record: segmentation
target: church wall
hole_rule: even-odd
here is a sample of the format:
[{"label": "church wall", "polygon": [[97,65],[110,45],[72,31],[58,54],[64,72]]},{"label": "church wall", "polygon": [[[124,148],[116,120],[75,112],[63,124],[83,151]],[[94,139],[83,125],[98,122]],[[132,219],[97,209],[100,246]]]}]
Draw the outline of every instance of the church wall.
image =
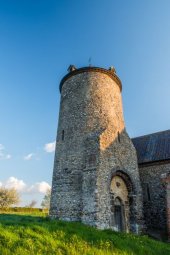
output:
[{"label": "church wall", "polygon": [[166,206],[166,186],[162,180],[163,176],[163,174],[170,172],[170,164],[160,164],[156,163],[158,164],[147,166],[141,166],[140,165],[139,170],[141,181],[143,191],[144,207],[144,216],[146,225],[148,229],[153,229],[155,228],[163,231],[166,232],[167,227]]}]

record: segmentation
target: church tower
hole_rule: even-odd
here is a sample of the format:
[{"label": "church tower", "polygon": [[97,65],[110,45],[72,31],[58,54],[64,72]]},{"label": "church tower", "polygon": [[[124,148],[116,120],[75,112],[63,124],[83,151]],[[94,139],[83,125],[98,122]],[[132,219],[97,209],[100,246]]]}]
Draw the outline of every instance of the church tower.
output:
[{"label": "church tower", "polygon": [[119,231],[125,231],[140,232],[143,224],[142,205],[142,194],[139,176],[136,153],[135,149],[126,131],[123,115],[121,92],[122,88],[121,82],[117,75],[113,67],[107,69],[96,67],[85,67],[77,69],[71,65],[68,70],[69,72],[61,81],[60,85],[61,99],[60,108],[54,165],[50,213],[50,217],[70,221],[79,221],[102,229],[109,228]]}]

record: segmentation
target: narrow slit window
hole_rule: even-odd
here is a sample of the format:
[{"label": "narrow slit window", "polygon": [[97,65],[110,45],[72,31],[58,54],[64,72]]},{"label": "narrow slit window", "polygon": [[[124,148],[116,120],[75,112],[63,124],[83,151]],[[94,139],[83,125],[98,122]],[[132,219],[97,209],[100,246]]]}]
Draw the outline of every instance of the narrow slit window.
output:
[{"label": "narrow slit window", "polygon": [[62,130],[62,141],[64,141],[64,130]]},{"label": "narrow slit window", "polygon": [[149,184],[147,184],[147,198],[149,202],[151,200],[150,193]]},{"label": "narrow slit window", "polygon": [[120,133],[118,131],[118,140],[120,144]]},{"label": "narrow slit window", "polygon": [[149,183],[144,183],[144,199],[146,202],[151,201],[151,199],[150,188]]}]

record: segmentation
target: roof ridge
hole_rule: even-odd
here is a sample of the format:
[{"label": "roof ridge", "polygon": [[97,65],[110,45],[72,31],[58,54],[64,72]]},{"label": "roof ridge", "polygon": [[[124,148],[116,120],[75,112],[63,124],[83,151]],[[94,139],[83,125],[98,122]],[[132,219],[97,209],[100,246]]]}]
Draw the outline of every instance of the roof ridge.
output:
[{"label": "roof ridge", "polygon": [[170,131],[170,129],[166,129],[168,130],[160,131],[159,131],[152,133],[140,136],[130,138],[132,139],[136,139],[145,137],[149,136],[148,137],[152,135],[155,135],[161,133],[165,133],[169,131]]}]

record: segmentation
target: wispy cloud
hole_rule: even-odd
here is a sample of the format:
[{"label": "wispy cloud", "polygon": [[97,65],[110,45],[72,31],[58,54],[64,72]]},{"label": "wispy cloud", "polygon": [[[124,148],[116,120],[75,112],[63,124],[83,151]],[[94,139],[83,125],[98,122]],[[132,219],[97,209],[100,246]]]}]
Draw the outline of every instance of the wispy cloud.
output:
[{"label": "wispy cloud", "polygon": [[44,149],[47,153],[51,153],[55,151],[55,147],[56,143],[55,141],[50,143],[45,144]]},{"label": "wispy cloud", "polygon": [[15,177],[9,177],[6,181],[2,182],[0,182],[0,187],[13,188],[15,188],[18,192],[23,193],[39,193],[44,194],[51,188],[49,184],[46,182],[45,181],[37,182],[31,185],[27,185],[23,180],[20,180]]},{"label": "wispy cloud", "polygon": [[5,148],[1,143],[0,146],[0,160],[6,159],[7,160],[11,158],[11,155],[6,153]]},{"label": "wispy cloud", "polygon": [[29,154],[25,156],[24,155],[24,160],[31,160],[33,158],[34,154],[35,153],[31,153]]}]

